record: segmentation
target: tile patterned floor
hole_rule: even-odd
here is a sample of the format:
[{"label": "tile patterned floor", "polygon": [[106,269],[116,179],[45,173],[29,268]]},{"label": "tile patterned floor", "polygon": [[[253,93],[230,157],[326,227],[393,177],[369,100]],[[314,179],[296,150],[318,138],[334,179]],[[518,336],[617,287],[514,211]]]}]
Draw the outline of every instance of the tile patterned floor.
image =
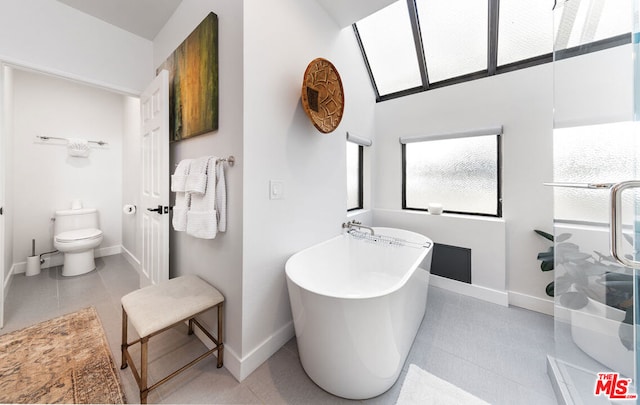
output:
[{"label": "tile patterned floor", "polygon": [[[149,403],[266,404],[335,404],[353,402],[376,404],[395,404],[405,377],[411,363],[493,404],[555,404],[556,400],[546,374],[546,356],[553,348],[553,319],[549,316],[514,307],[506,308],[430,286],[427,312],[398,382],[386,393],[367,401],[348,401],[329,394],[316,386],[307,376],[300,365],[295,338],[290,341],[240,384],[224,369],[217,369],[213,361],[203,361],[151,393]],[[62,278],[60,268],[45,269],[37,276],[16,275],[13,279],[5,305],[5,326],[0,332],[2,334],[91,305],[97,308],[117,365],[120,361],[120,332],[121,322],[120,297],[138,287],[138,275],[122,256],[116,255],[96,259],[97,270],[80,276]],[[174,329],[157,337],[150,349],[149,357],[152,362],[150,381],[163,377],[156,371],[171,368],[185,357],[193,357],[205,351],[204,345],[192,336],[187,336],[185,327]],[[129,370],[121,370],[120,375],[129,403],[138,401],[137,387]]]}]

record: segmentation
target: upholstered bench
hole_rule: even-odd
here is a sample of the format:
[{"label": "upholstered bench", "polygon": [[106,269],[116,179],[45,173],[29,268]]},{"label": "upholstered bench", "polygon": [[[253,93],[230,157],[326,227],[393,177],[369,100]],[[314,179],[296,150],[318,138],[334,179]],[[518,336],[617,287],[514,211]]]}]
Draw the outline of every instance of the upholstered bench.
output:
[{"label": "upholstered bench", "polygon": [[[179,277],[134,291],[122,297],[121,301],[123,310],[122,325],[122,362],[121,369],[125,369],[130,363],[132,372],[140,389],[140,403],[146,403],[149,392],[211,354],[217,351],[217,368],[223,367],[223,307],[224,297],[219,291],[195,275],[188,275]],[[178,324],[188,320],[188,333],[192,335],[194,323],[214,344],[213,348],[154,384],[150,387],[147,386],[148,366],[148,349],[147,344],[150,338],[169,329]],[[195,316],[217,306],[218,328],[217,340],[195,319]],[[140,374],[137,370],[128,348],[137,343],[141,344]],[[129,321],[141,338],[128,343],[127,330]]]}]

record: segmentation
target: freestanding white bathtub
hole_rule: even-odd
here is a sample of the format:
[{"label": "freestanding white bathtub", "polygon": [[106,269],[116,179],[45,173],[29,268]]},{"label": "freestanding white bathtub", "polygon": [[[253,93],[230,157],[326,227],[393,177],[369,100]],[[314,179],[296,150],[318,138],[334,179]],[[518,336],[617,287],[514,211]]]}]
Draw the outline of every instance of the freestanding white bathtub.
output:
[{"label": "freestanding white bathtub", "polygon": [[[368,237],[369,233],[346,233],[294,254],[286,263],[287,282],[300,358],[304,370],[315,383],[332,394],[349,399],[362,399],[374,397],[388,390],[397,380],[425,313],[429,272],[431,263],[432,241],[424,236],[413,232],[390,228],[375,228],[375,238]],[[391,237],[405,242],[396,243]]]}]

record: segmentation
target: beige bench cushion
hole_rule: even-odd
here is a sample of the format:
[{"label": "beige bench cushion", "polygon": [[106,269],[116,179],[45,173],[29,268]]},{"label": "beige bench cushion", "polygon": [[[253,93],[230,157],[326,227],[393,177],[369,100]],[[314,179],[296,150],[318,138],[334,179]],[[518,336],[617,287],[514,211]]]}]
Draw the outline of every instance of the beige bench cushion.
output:
[{"label": "beige bench cushion", "polygon": [[186,275],[134,291],[122,297],[121,302],[123,307],[126,312],[131,323],[141,337],[147,336],[199,313],[218,304],[225,299],[219,291],[197,276],[193,275]]}]

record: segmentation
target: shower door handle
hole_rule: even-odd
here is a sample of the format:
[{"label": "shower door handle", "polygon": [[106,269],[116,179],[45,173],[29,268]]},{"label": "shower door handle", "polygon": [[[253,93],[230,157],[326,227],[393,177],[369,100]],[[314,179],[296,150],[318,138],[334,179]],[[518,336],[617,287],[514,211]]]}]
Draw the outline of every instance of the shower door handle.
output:
[{"label": "shower door handle", "polygon": [[640,188],[640,180],[633,180],[631,181],[626,181],[614,184],[610,190],[610,227],[609,231],[610,237],[610,253],[618,262],[625,266],[636,269],[640,269],[640,262],[627,258],[619,251],[622,231],[622,222],[621,218],[622,204],[621,200],[622,192],[625,190],[633,188]]}]

